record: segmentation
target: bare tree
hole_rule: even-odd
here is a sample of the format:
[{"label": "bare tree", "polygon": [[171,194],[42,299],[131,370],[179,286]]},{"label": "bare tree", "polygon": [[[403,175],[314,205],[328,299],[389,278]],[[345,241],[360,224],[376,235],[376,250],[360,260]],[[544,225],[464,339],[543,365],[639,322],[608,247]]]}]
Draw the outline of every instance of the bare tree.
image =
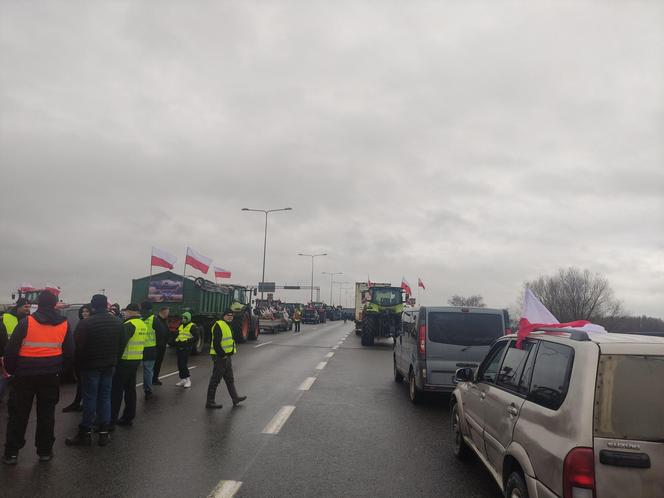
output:
[{"label": "bare tree", "polygon": [[483,301],[483,297],[480,295],[474,295],[467,297],[462,296],[458,295],[453,295],[448,301],[449,304],[453,306],[483,307],[486,307],[486,305]]},{"label": "bare tree", "polygon": [[586,320],[597,322],[623,315],[622,303],[616,299],[607,279],[597,273],[593,274],[587,269],[582,271],[577,268],[570,267],[566,269],[559,269],[557,274],[550,276],[540,276],[537,280],[525,283],[560,322],[567,322],[577,320]]}]

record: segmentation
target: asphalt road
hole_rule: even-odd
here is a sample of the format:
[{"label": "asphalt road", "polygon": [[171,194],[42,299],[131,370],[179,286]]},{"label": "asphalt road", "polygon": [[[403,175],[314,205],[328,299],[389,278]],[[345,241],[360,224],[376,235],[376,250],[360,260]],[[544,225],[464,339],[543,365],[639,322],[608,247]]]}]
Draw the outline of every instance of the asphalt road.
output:
[{"label": "asphalt road", "polygon": [[[155,386],[155,398],[145,403],[140,395],[137,417],[132,428],[118,427],[108,447],[70,448],[63,445],[65,436],[76,433],[80,413],[61,414],[60,409],[73,399],[74,385],[63,385],[56,420],[55,458],[49,463],[38,463],[33,445],[34,419],[28,427],[26,447],[20,453],[17,467],[0,466],[0,497],[116,497],[182,497],[233,496],[241,497],[384,496],[500,497],[500,491],[479,462],[459,463],[451,453],[447,398],[434,397],[418,407],[409,403],[406,384],[398,385],[392,380],[391,341],[381,341],[371,348],[361,346],[351,323],[330,322],[319,325],[302,325],[302,333],[263,334],[258,341],[240,345],[233,364],[239,393],[249,396],[244,404],[234,409],[222,381],[216,399],[224,404],[223,410],[206,410],[203,405],[212,363],[206,355],[192,358],[192,389],[176,388],[177,374],[163,378],[164,386]],[[161,375],[176,372],[174,351],[168,351]],[[6,403],[0,406],[0,439],[4,442],[6,426]]]}]

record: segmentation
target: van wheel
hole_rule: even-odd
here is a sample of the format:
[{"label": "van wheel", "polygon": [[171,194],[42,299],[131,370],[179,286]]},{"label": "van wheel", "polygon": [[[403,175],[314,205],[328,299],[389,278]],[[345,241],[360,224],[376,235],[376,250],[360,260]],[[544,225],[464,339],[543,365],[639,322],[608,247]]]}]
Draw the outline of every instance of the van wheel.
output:
[{"label": "van wheel", "polygon": [[396,383],[402,383],[404,376],[401,374],[397,368],[396,361],[396,359],[393,355],[393,361],[394,379]]},{"label": "van wheel", "polygon": [[471,451],[464,439],[460,427],[460,421],[457,402],[452,407],[451,424],[453,443],[453,450],[455,457],[459,460],[464,461],[468,460],[471,455]]},{"label": "van wheel", "polygon": [[412,368],[409,373],[409,397],[412,403],[417,404],[422,401],[423,393],[418,389],[416,384],[415,375]]},{"label": "van wheel", "polygon": [[522,475],[518,472],[512,472],[509,477],[506,484],[505,489],[505,498],[528,498],[529,496],[526,484],[524,479]]}]

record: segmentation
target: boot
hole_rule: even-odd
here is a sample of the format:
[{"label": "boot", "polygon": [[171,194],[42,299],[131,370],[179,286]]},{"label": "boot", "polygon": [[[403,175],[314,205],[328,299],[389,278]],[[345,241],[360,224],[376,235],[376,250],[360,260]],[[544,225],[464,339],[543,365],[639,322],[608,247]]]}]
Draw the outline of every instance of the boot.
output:
[{"label": "boot", "polygon": [[234,383],[227,383],[227,387],[230,395],[233,401],[233,406],[237,406],[243,401],[247,399],[247,397],[245,396],[239,396],[235,387]]},{"label": "boot", "polygon": [[106,431],[101,431],[99,432],[98,445],[101,446],[106,446],[110,441],[111,440],[110,433]]},{"label": "boot", "polygon": [[2,462],[7,465],[15,465],[17,464],[18,452],[15,452],[15,454],[6,454],[8,453],[3,454],[2,458]]},{"label": "boot", "polygon": [[71,438],[66,438],[65,444],[69,446],[91,446],[92,440],[91,431],[83,428],[79,428],[77,435]]},{"label": "boot", "polygon": [[222,404],[216,402],[215,400],[216,388],[208,387],[207,397],[206,408],[211,409],[220,409],[222,408]]},{"label": "boot", "polygon": [[246,400],[247,398],[247,396],[239,396],[233,399],[233,406],[238,406],[241,402]]}]

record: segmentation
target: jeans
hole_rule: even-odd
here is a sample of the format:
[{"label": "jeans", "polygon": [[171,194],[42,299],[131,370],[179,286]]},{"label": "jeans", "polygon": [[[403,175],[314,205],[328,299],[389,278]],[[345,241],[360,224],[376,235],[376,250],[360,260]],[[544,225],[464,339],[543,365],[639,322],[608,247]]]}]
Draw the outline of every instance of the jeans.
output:
[{"label": "jeans", "polygon": [[55,407],[59,399],[59,389],[60,377],[56,374],[48,375],[20,376],[13,377],[8,405],[9,414],[5,450],[6,455],[17,455],[19,450],[25,445],[25,434],[35,396],[37,403],[37,424],[35,438],[35,443],[38,455],[50,455],[54,440]]},{"label": "jeans", "polygon": [[140,360],[120,360],[115,370],[112,383],[112,410],[111,423],[114,424],[117,422],[123,398],[124,397],[125,406],[123,414],[121,418],[127,421],[131,421],[135,418],[137,397],[136,392],[136,376]]},{"label": "jeans", "polygon": [[214,402],[217,388],[222,378],[224,379],[230,396],[234,400],[239,397],[234,384],[234,376],[232,366],[231,355],[220,357],[214,354],[213,362],[213,369],[208,388],[207,398],[208,402]]},{"label": "jeans", "polygon": [[177,362],[179,373],[179,378],[181,379],[190,378],[190,373],[188,367],[188,359],[190,350],[188,346],[177,346],[176,352],[177,356]]},{"label": "jeans", "polygon": [[81,378],[83,405],[83,416],[80,427],[86,430],[92,430],[96,424],[103,428],[109,426],[111,421],[111,395],[114,366],[100,369],[91,369],[81,370]]},{"label": "jeans", "polygon": [[301,321],[299,320],[295,320],[294,323],[295,328],[294,332],[300,332],[300,327]]},{"label": "jeans", "polygon": [[143,360],[143,388],[145,393],[152,393],[153,391],[152,387],[153,383],[155,360]]}]

